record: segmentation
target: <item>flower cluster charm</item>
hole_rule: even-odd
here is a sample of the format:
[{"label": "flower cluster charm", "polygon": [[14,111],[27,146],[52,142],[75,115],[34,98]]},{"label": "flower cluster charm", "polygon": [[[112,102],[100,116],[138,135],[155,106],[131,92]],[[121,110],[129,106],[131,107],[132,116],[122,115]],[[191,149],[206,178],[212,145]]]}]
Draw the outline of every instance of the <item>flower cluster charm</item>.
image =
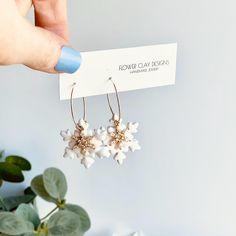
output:
[{"label": "flower cluster charm", "polygon": [[113,124],[112,125],[108,127],[107,131],[108,133],[107,143],[106,143],[109,147],[114,159],[119,163],[117,164],[122,164],[125,158],[126,159],[127,158],[125,154],[126,152],[131,151],[133,152],[140,149],[140,146],[138,142],[134,137],[133,133],[137,133],[138,123],[134,123],[130,122],[126,125],[122,123],[122,119],[119,119],[118,115],[113,115],[115,116],[109,121]]},{"label": "flower cluster charm", "polygon": [[79,158],[82,164],[87,168],[88,168],[94,163],[96,158],[101,158],[108,157],[112,155],[115,160],[121,165],[126,157],[125,152],[131,151],[133,152],[140,149],[140,146],[137,140],[135,139],[133,134],[137,132],[138,123],[133,123],[129,122],[127,125],[123,124],[121,119],[116,115],[110,120],[112,125],[105,129],[104,127],[94,130],[89,129],[89,124],[85,120],[81,119],[76,126],[74,133],[72,134],[69,130],[63,131],[60,133],[64,141],[68,142],[68,147],[65,148],[64,158]]},{"label": "flower cluster charm", "polygon": [[76,128],[73,135],[69,130],[63,131],[60,133],[63,138],[63,140],[68,142],[68,147],[66,147],[64,155],[65,158],[71,158],[73,159],[77,157],[81,160],[81,164],[82,164],[87,168],[88,168],[95,162],[95,158],[98,157],[108,157],[110,154],[108,147],[103,146],[103,144],[101,140],[97,138],[97,137],[95,133],[96,132],[89,129],[89,125],[85,120],[81,119],[76,126]]}]

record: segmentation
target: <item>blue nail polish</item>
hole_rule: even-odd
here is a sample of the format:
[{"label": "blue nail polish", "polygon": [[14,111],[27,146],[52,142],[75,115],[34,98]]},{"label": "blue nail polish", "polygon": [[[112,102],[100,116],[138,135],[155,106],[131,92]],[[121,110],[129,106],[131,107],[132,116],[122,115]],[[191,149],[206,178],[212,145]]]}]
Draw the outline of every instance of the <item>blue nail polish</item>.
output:
[{"label": "blue nail polish", "polygon": [[81,53],[72,48],[65,46],[63,46],[61,50],[61,55],[56,66],[55,65],[55,70],[59,72],[72,73],[73,73],[79,69],[81,64]]}]

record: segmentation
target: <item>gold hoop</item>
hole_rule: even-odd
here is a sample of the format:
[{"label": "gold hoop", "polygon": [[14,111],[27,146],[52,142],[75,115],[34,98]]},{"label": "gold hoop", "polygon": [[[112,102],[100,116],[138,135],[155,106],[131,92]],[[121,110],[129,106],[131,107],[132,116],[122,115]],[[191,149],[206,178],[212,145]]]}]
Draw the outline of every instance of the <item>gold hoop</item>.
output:
[{"label": "gold hoop", "polygon": [[[75,125],[76,126],[77,126],[77,122],[76,122],[74,114],[73,101],[73,97],[74,89],[76,85],[76,83],[73,83],[71,92],[70,101],[70,108],[72,119]],[[83,96],[83,120],[86,121],[86,114],[87,110],[85,98]]]},{"label": "gold hoop", "polygon": [[[109,81],[111,81],[115,90],[117,103],[118,107],[119,116],[119,120],[118,120],[120,123],[121,115],[121,108],[120,101],[117,88],[114,82],[110,76]],[[109,96],[109,94],[107,94],[107,99],[108,105],[112,114],[112,118],[114,121],[114,118],[115,114],[113,109],[112,108]]]}]

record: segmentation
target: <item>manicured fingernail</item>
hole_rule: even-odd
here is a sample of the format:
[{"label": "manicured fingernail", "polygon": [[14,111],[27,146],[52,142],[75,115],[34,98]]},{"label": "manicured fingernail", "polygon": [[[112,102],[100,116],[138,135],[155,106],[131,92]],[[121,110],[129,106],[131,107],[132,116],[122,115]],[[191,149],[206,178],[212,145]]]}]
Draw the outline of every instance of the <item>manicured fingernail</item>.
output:
[{"label": "manicured fingernail", "polygon": [[55,67],[55,70],[59,72],[69,73],[73,73],[79,69],[81,64],[81,53],[72,48],[65,46],[63,46],[61,50],[61,54],[57,64]]}]

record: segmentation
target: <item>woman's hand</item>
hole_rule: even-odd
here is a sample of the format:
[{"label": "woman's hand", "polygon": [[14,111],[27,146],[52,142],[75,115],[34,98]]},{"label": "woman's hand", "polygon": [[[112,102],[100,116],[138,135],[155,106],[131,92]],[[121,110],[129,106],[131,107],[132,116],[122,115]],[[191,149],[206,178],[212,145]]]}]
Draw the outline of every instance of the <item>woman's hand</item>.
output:
[{"label": "woman's hand", "polygon": [[[67,13],[66,0],[0,0],[0,65],[19,64],[23,64],[33,69],[53,73],[63,72],[72,73],[76,71],[80,66],[81,59],[79,52],[67,46],[69,37],[68,34]],[[24,17],[32,6],[35,8],[35,26],[25,19]]]}]

